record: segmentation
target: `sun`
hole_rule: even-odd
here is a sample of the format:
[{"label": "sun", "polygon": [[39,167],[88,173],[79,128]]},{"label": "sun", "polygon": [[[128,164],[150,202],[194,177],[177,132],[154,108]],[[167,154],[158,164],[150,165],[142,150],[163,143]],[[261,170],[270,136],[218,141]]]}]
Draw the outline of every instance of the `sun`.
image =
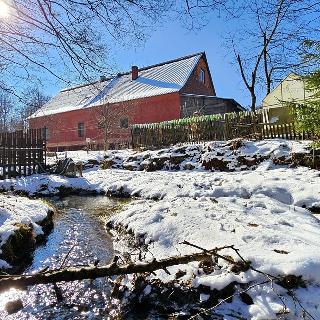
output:
[{"label": "sun", "polygon": [[6,1],[0,0],[0,18],[5,18],[9,17],[10,13],[10,9],[9,5],[5,2]]}]

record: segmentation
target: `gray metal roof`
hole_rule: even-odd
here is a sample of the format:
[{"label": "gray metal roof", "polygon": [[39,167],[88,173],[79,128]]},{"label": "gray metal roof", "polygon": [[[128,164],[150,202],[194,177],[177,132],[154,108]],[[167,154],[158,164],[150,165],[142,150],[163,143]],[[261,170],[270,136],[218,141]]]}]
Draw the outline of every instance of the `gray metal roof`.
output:
[{"label": "gray metal roof", "polygon": [[70,88],[62,90],[58,95],[53,98],[39,110],[29,118],[34,118],[64,112],[81,109],[104,104],[105,103],[113,103],[148,97],[161,95],[180,91],[187,81],[203,53],[199,53],[192,55],[151,66],[139,69],[139,75],[136,80],[132,80],[131,76],[131,72],[120,74],[113,78],[101,82],[97,82],[85,85]]}]

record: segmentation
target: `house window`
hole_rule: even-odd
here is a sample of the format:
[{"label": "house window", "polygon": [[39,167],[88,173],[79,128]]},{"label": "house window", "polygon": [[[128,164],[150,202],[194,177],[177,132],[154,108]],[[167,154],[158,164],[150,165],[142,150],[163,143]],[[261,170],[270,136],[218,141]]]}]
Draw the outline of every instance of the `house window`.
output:
[{"label": "house window", "polygon": [[84,137],[85,135],[85,128],[84,123],[78,123],[78,137]]},{"label": "house window", "polygon": [[204,83],[205,81],[205,73],[203,69],[200,69],[200,71],[199,78],[200,82]]},{"label": "house window", "polygon": [[122,118],[120,121],[120,127],[123,128],[128,128],[129,127],[128,118]]},{"label": "house window", "polygon": [[49,138],[49,129],[47,127],[43,127],[42,130],[42,138],[46,140],[50,139]]}]

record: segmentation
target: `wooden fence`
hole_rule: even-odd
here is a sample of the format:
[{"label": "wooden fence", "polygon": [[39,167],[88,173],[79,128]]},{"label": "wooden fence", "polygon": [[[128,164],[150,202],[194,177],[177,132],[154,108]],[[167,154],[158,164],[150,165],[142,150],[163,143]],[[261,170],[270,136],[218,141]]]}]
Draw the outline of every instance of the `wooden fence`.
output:
[{"label": "wooden fence", "polygon": [[136,125],[132,126],[132,143],[133,147],[137,147],[156,148],[168,146],[179,143],[198,143],[208,141],[215,141],[228,140],[236,138],[250,138],[271,139],[275,138],[294,139],[303,139],[310,138],[310,134],[297,132],[294,123],[282,124],[278,124],[268,123],[268,112],[264,110],[254,112],[246,112],[188,118],[152,124]]},{"label": "wooden fence", "polygon": [[19,176],[19,177],[41,172],[45,166],[45,157],[46,143],[44,138],[43,138],[41,129],[29,129],[31,130],[12,132],[0,133],[0,179],[10,178]]}]

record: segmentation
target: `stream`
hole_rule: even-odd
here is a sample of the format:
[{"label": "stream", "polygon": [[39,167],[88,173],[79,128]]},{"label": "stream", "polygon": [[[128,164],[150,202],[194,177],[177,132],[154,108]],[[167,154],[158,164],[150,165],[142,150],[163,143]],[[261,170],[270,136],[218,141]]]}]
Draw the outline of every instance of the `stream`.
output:
[{"label": "stream", "polygon": [[[98,261],[100,265],[109,263],[113,256],[113,245],[111,237],[105,227],[107,218],[119,211],[124,203],[124,200],[114,199],[102,196],[70,196],[65,198],[49,200],[58,208],[59,213],[54,220],[54,228],[43,245],[39,246],[35,251],[32,265],[24,273],[29,273],[38,271],[46,267],[53,268],[59,268],[64,260],[64,266],[93,264]],[[63,301],[58,303],[53,285],[40,285],[31,287],[26,291],[12,289],[0,295],[0,319],[17,320],[28,319],[108,319],[108,312],[105,307],[107,303],[110,290],[110,286],[105,278],[99,279],[62,283],[58,285],[63,297]],[[9,316],[4,309],[7,302],[18,299],[22,300],[24,308]]]}]

